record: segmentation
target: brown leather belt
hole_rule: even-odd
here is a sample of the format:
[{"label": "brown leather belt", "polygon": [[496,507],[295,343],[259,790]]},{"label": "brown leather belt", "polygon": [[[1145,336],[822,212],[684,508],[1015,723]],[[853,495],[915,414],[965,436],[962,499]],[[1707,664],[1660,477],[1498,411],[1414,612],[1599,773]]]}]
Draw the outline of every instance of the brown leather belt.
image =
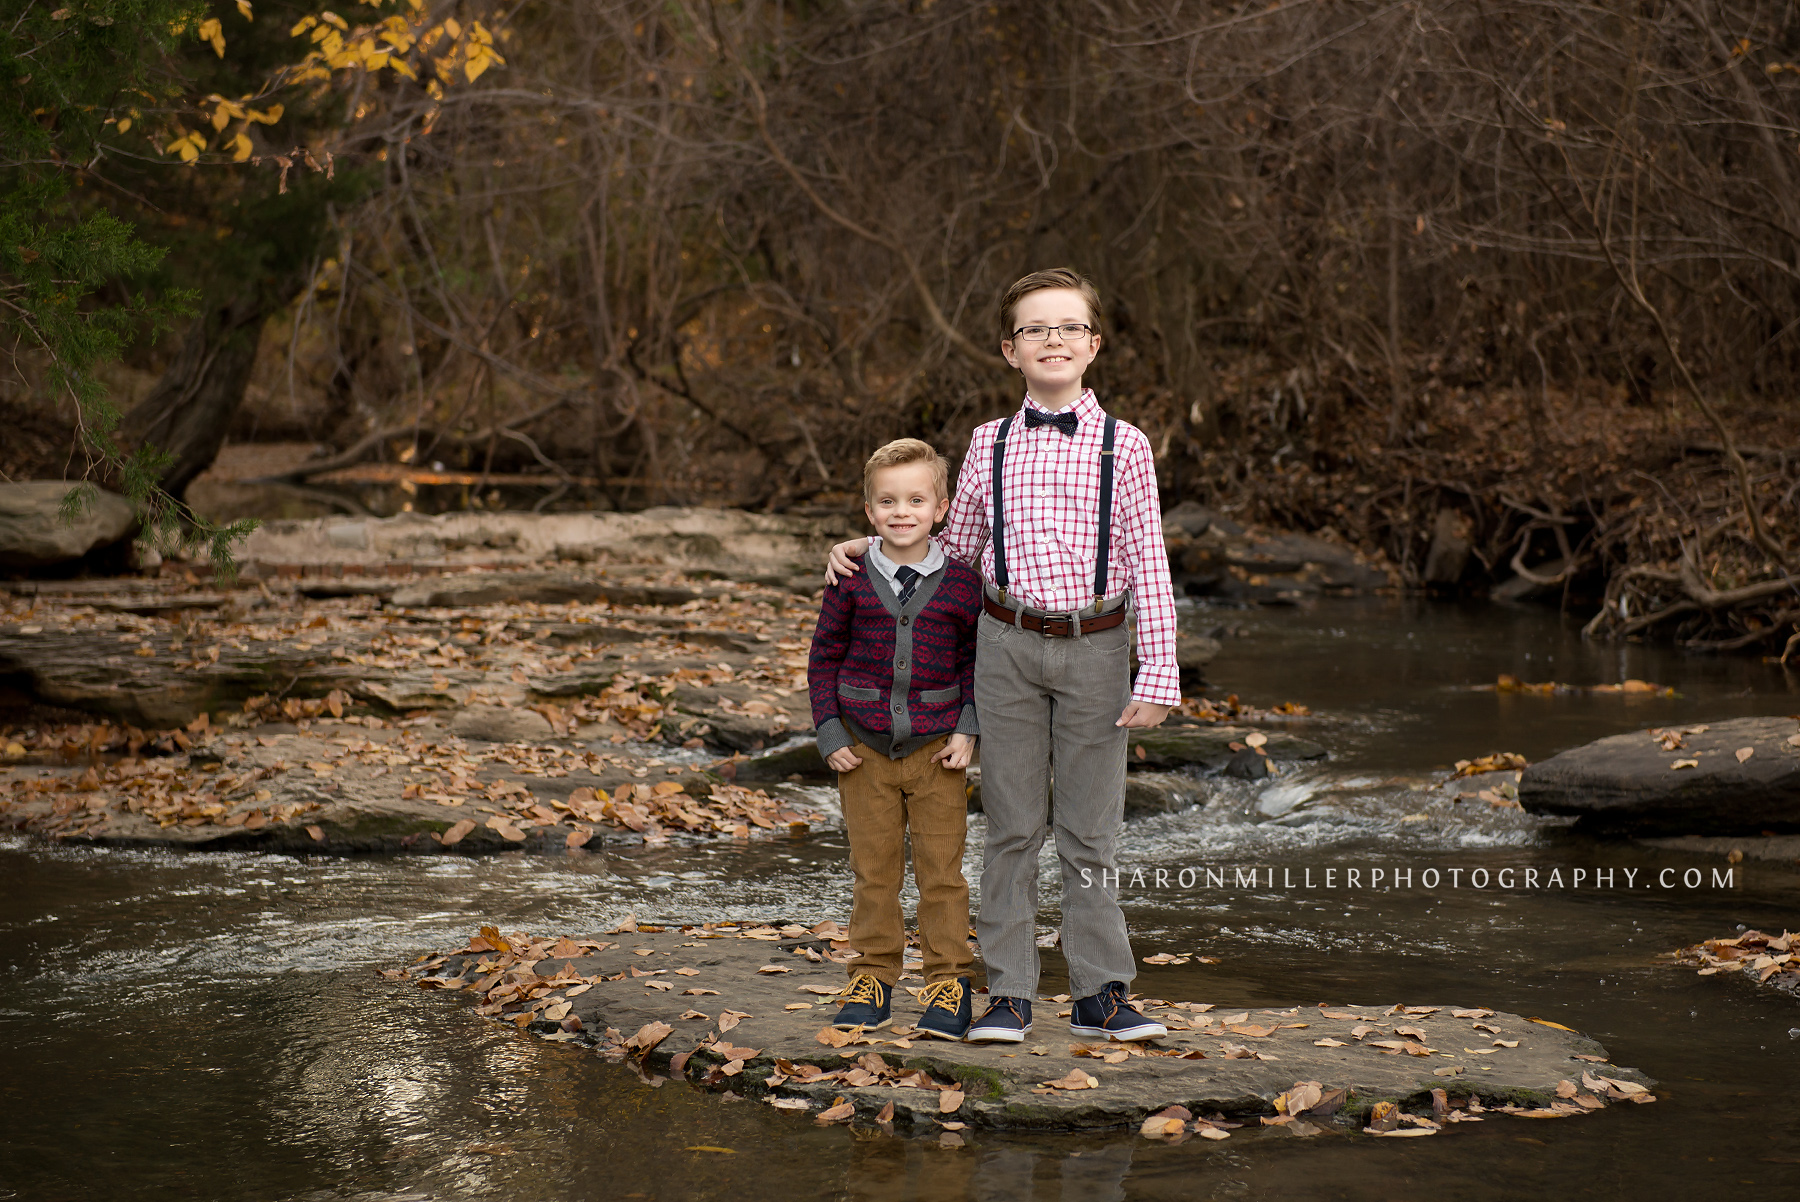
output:
[{"label": "brown leather belt", "polygon": [[1109,613],[1079,619],[1079,630],[1074,619],[1065,614],[1045,614],[1041,616],[1027,611],[1015,611],[984,595],[983,600],[985,612],[1008,625],[1016,624],[1026,630],[1050,637],[1068,637],[1114,628],[1126,620],[1127,607],[1123,605]]}]

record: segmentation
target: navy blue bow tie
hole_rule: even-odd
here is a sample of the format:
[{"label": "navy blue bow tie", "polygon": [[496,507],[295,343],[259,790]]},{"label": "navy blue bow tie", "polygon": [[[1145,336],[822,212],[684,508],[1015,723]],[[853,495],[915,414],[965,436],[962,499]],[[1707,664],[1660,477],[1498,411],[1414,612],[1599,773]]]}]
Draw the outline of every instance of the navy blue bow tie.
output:
[{"label": "navy blue bow tie", "polygon": [[1053,425],[1064,434],[1072,437],[1076,432],[1078,424],[1078,415],[1072,411],[1062,411],[1054,413],[1047,413],[1028,406],[1025,411],[1025,424],[1027,429],[1045,425]]}]

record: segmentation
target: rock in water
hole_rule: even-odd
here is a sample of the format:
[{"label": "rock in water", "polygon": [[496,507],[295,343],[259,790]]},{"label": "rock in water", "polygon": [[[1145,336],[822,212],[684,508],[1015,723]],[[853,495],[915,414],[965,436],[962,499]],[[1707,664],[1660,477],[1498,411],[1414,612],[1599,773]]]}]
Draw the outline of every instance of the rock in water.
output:
[{"label": "rock in water", "polygon": [[1605,738],[1527,767],[1519,783],[1520,803],[1529,813],[1577,816],[1579,828],[1600,832],[1639,835],[1726,835],[1800,831],[1800,730],[1800,723],[1792,718],[1749,718],[1636,732]]},{"label": "rock in water", "polygon": [[[1197,765],[1209,771],[1221,770],[1231,762],[1236,752],[1230,745],[1235,741],[1242,745],[1247,737],[1258,732],[1247,727],[1197,725],[1170,725],[1130,732],[1128,764],[1134,769],[1175,768]],[[1322,746],[1281,731],[1266,732],[1262,753],[1278,763],[1323,758],[1328,754]]]},{"label": "rock in water", "polygon": [[95,488],[74,522],[64,522],[59,511],[65,497],[79,483],[55,480],[0,484],[0,568],[35,568],[73,561],[96,549],[112,545],[127,537],[138,524],[130,502],[119,495]]},{"label": "rock in water", "polygon": [[474,705],[461,710],[450,723],[450,733],[461,738],[500,743],[542,741],[554,737],[553,727],[543,715],[533,710],[481,705]]}]

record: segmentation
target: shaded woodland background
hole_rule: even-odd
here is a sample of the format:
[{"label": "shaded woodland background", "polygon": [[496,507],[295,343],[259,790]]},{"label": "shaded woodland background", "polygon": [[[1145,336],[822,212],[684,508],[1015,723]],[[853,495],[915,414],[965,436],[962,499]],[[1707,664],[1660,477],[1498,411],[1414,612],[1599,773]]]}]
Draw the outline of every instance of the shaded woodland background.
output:
[{"label": "shaded woodland background", "polygon": [[[168,481],[178,491],[210,462],[220,440],[311,440],[323,448],[290,482],[373,461],[545,477],[541,505],[701,504],[853,512],[863,457],[883,440],[913,434],[957,456],[972,428],[1018,403],[1020,384],[997,357],[999,292],[1025,270],[1070,264],[1099,282],[1106,344],[1089,379],[1109,408],[1150,433],[1168,503],[1192,498],[1240,520],[1315,531],[1386,557],[1409,583],[1466,591],[1517,576],[1594,613],[1592,632],[1782,651],[1800,606],[1789,572],[1800,544],[1800,7],[1793,0],[1101,2],[535,0],[433,6],[499,30],[507,63],[437,97],[394,77],[336,77],[318,89],[306,138],[338,167],[276,194],[271,170],[229,186],[267,208],[265,262],[197,273],[203,317],[188,334],[131,352],[141,395],[126,432],[193,428]],[[69,421],[34,383],[28,358],[0,395],[10,430],[0,468],[15,478],[65,471]],[[202,199],[172,223],[94,187],[88,203],[213,235]],[[1450,572],[1439,549],[1461,540],[1472,552]]]}]

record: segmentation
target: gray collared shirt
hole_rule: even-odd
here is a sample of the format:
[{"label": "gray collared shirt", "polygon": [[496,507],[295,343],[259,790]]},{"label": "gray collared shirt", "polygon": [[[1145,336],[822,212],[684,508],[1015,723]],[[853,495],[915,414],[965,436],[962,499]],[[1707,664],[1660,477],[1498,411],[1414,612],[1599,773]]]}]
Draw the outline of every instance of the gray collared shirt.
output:
[{"label": "gray collared shirt", "polygon": [[[889,559],[882,550],[881,540],[872,537],[866,557],[868,562],[880,573],[897,595],[900,590],[897,578],[898,565]],[[945,567],[946,559],[935,538],[930,538],[927,555],[923,560],[915,564],[907,565],[919,572],[922,579],[930,576]]]}]

